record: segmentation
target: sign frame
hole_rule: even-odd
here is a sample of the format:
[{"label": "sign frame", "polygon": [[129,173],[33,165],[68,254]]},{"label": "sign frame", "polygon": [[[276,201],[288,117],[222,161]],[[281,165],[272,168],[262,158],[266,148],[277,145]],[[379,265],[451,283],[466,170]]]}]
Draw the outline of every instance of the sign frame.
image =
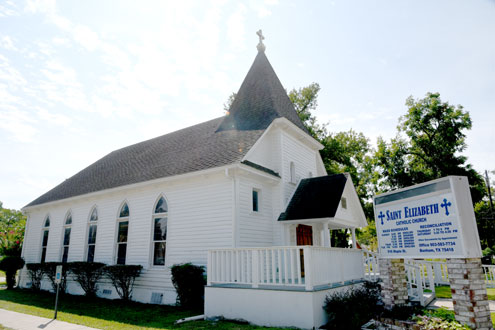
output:
[{"label": "sign frame", "polygon": [[[470,191],[467,177],[461,176],[448,176],[442,178],[381,194],[373,196],[373,204],[378,242],[378,251],[381,258],[385,258],[394,259],[398,258],[413,259],[446,258],[480,258],[482,254]],[[424,255],[416,253],[407,253],[409,252],[391,254],[384,251],[382,242],[380,240],[384,230],[378,217],[377,206],[381,208],[385,206],[390,207],[397,205],[429,198],[448,193],[452,194],[452,206],[455,211],[459,240],[461,244],[460,250],[455,253],[442,252],[437,254],[425,253]]]}]

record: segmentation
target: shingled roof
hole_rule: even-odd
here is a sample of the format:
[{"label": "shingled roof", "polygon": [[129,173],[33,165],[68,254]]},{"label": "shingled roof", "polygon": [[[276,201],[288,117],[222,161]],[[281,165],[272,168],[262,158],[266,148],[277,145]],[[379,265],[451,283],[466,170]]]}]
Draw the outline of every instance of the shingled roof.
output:
[{"label": "shingled roof", "polygon": [[275,118],[284,117],[306,132],[305,128],[262,49],[257,56],[238,92],[228,115],[114,151],[81,171],[25,206],[27,207],[136,183],[217,167],[239,162],[259,138]]},{"label": "shingled roof", "polygon": [[289,203],[285,212],[281,213],[278,220],[281,221],[326,218],[331,218],[335,217],[346,183],[348,179],[346,174],[338,174],[334,175],[311,178],[302,179],[299,184]]},{"label": "shingled roof", "polygon": [[27,205],[30,206],[130,184],[201,170],[222,166],[241,161],[242,158],[262,134],[264,130],[255,130],[241,131],[233,130],[222,132],[215,132],[223,118],[221,117],[149,140],[114,151],[65,181]]}]

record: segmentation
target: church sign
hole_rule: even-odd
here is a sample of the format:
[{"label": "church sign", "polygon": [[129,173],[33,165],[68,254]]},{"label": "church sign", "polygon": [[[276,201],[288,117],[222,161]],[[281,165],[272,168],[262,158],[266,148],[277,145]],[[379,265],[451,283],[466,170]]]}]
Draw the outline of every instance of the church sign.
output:
[{"label": "church sign", "polygon": [[481,258],[481,250],[467,177],[451,176],[444,178],[379,195],[374,197],[374,207],[380,257],[387,258]]}]

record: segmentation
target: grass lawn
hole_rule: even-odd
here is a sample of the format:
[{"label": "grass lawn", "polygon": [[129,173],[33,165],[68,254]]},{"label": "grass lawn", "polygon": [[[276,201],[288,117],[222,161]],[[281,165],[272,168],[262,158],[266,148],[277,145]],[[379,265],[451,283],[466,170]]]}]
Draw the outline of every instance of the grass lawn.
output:
[{"label": "grass lawn", "polygon": [[[143,304],[134,302],[124,303],[120,301],[95,298],[91,299],[81,296],[60,296],[59,303],[58,320],[103,329],[233,329],[271,329],[275,330],[281,328],[264,328],[224,321],[215,322],[207,321],[199,321],[189,322],[175,326],[174,321],[186,317],[202,314],[202,311],[192,311],[173,306]],[[53,318],[54,295],[46,292],[36,293],[26,290],[5,290],[0,290],[0,308],[48,318]]]},{"label": "grass lawn", "polygon": [[[435,292],[436,290],[436,297],[441,298],[452,298],[450,287],[451,286],[437,286]],[[495,302],[495,288],[487,288],[488,298],[488,300],[494,300]]]}]

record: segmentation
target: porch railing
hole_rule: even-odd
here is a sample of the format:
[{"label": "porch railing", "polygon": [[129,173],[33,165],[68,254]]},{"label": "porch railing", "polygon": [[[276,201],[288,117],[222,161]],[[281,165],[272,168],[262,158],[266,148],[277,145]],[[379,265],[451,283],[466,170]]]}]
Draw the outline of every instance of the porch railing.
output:
[{"label": "porch railing", "polygon": [[313,290],[315,286],[346,282],[364,278],[364,272],[362,251],[354,249],[348,249],[305,246],[292,246],[288,247],[245,248],[208,250],[207,285],[247,285],[257,289],[260,285],[298,287],[307,290]]},{"label": "porch railing", "polygon": [[485,278],[486,286],[490,288],[495,288],[495,265],[483,265],[483,269],[485,276]]}]

